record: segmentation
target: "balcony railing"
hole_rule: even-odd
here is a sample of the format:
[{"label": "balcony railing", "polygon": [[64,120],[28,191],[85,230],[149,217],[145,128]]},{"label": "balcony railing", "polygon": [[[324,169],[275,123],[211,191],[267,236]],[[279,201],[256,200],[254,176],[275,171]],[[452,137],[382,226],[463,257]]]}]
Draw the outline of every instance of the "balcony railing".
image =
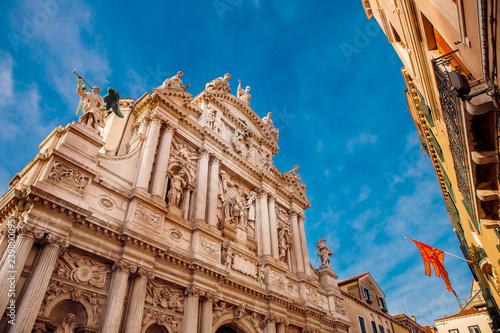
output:
[{"label": "balcony railing", "polygon": [[432,60],[444,118],[447,129],[453,161],[459,189],[463,196],[469,207],[474,207],[471,204],[470,189],[465,160],[464,149],[462,142],[460,131],[460,122],[457,107],[457,98],[454,92],[447,72],[455,71],[466,76],[469,81],[473,75],[467,73],[455,56],[457,50]]}]

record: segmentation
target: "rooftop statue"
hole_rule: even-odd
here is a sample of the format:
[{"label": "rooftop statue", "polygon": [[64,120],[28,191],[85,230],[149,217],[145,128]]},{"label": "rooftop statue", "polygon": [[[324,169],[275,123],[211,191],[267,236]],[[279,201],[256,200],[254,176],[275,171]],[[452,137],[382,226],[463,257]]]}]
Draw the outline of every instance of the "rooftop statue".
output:
[{"label": "rooftop statue", "polygon": [[90,88],[92,92],[89,92],[86,86],[82,86],[82,81],[86,81],[73,70],[73,73],[77,75],[78,83],[76,91],[80,97],[80,101],[76,113],[77,116],[81,111],[83,113],[78,122],[91,127],[97,131],[98,131],[99,127],[103,127],[105,118],[109,109],[112,109],[113,111],[118,117],[123,118],[123,116],[118,107],[120,97],[118,92],[112,88],[108,88],[108,94],[104,98],[99,95],[100,88],[96,86]]},{"label": "rooftop statue", "polygon": [[318,248],[317,255],[320,257],[322,264],[321,266],[329,266],[330,262],[330,257],[333,253],[330,249],[325,243],[326,242],[326,238],[321,238],[316,245]]},{"label": "rooftop statue", "polygon": [[229,87],[229,82],[227,81],[231,78],[231,74],[227,73],[222,77],[217,78],[206,84],[206,90],[209,91],[220,91],[229,93],[232,91]]},{"label": "rooftop statue", "polygon": [[239,83],[237,93],[237,97],[241,99],[243,101],[248,105],[250,104],[251,95],[249,94],[250,88],[250,86],[247,86],[245,90],[241,89],[241,80],[238,80]]},{"label": "rooftop statue", "polygon": [[188,86],[184,86],[182,80],[180,79],[183,75],[183,71],[179,71],[178,73],[170,78],[166,79],[161,86],[161,88],[165,88],[174,90],[185,91],[189,88],[189,84],[186,85]]},{"label": "rooftop statue", "polygon": [[279,129],[275,128],[275,127],[272,120],[271,121],[272,112],[268,112],[266,116],[261,119],[268,128],[276,141],[278,141],[279,137]]}]

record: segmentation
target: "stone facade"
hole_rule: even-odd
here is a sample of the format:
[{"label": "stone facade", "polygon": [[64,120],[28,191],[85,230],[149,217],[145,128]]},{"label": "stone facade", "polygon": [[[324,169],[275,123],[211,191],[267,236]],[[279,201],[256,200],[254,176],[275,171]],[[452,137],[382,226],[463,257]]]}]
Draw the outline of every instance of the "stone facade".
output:
[{"label": "stone facade", "polygon": [[[76,122],[56,128],[40,145],[40,152],[11,182],[11,186],[0,200],[1,224],[4,237],[0,249],[3,254],[0,273],[3,282],[15,272],[10,285],[1,283],[0,304],[3,311],[15,303],[15,326],[8,324],[9,317],[4,317],[0,329],[7,332],[125,332],[129,333],[188,332],[347,332],[349,323],[334,273],[327,263],[316,271],[309,262],[304,229],[304,211],[310,205],[296,167],[282,174],[273,164],[272,158],[278,151],[279,132],[273,125],[270,114],[261,119],[251,108],[249,89],[238,91],[238,97],[230,94],[228,74],[207,84],[206,89],[193,98],[185,89],[180,72],[150,93],[145,93],[139,100],[121,99],[120,104],[124,119],[108,114],[103,128],[98,131],[87,123]],[[11,262],[9,240],[15,241],[15,263]],[[15,285],[15,296],[7,291]]]}]

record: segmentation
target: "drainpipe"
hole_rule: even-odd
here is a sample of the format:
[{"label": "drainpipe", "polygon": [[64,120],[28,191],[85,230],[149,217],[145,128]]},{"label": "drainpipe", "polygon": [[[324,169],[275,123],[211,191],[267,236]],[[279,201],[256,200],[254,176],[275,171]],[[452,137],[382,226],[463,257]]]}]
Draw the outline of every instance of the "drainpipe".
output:
[{"label": "drainpipe", "polygon": [[481,36],[482,52],[483,72],[483,76],[489,88],[492,84],[489,69],[489,47],[487,17],[487,0],[481,0],[480,7],[481,16],[480,20],[481,22]]}]

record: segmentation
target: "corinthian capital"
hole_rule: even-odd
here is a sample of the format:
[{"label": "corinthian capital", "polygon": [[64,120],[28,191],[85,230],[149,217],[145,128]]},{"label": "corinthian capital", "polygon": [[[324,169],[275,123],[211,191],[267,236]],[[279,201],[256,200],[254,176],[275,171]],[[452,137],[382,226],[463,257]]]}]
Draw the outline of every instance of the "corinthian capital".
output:
[{"label": "corinthian capital", "polygon": [[58,247],[62,250],[64,250],[68,248],[70,243],[69,240],[63,237],[55,235],[51,233],[49,233],[45,238],[46,243],[51,245],[54,246]]},{"label": "corinthian capital", "polygon": [[288,210],[288,213],[290,217],[297,217],[297,216],[299,213],[296,209],[292,208]]},{"label": "corinthian capital", "polygon": [[150,270],[146,269],[142,267],[139,267],[137,270],[136,275],[139,277],[143,277],[149,280],[153,280],[155,278],[155,274]]}]

